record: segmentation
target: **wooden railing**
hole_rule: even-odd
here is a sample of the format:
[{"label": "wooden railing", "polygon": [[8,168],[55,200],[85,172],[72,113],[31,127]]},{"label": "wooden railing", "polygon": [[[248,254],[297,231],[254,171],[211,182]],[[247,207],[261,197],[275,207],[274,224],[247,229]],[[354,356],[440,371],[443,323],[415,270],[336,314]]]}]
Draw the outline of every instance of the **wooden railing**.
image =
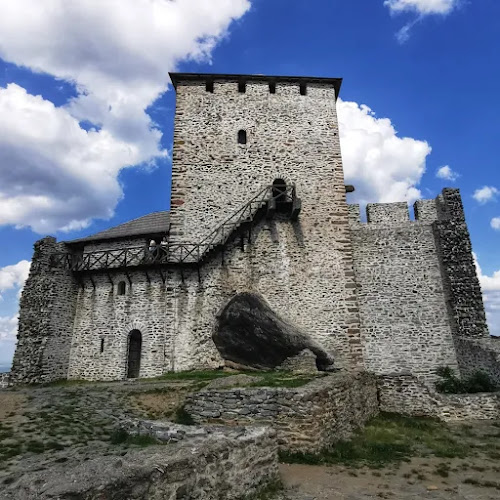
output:
[{"label": "wooden railing", "polygon": [[56,267],[62,267],[77,272],[157,265],[198,264],[216,247],[223,246],[236,230],[244,224],[252,224],[257,213],[265,206],[268,216],[272,216],[277,206],[290,206],[290,216],[296,216],[300,210],[300,201],[296,196],[295,185],[268,185],[227,218],[198,243],[168,242],[158,245],[152,250],[148,246],[136,247],[128,247],[120,249],[97,250],[81,254],[59,253],[53,255],[51,264]]}]

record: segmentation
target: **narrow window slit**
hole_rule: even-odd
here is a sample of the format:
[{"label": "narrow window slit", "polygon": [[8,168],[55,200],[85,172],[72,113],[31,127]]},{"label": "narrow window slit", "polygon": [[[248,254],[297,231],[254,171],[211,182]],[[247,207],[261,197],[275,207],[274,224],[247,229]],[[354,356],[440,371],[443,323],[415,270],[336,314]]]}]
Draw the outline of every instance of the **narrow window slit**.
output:
[{"label": "narrow window slit", "polygon": [[301,95],[305,96],[307,93],[307,87],[306,83],[301,83],[300,86],[300,95]]},{"label": "narrow window slit", "polygon": [[214,92],[214,82],[212,81],[206,81],[206,91],[212,93]]},{"label": "narrow window slit", "polygon": [[238,86],[238,91],[241,93],[245,93],[246,91],[246,82],[244,81],[239,81]]},{"label": "narrow window slit", "polygon": [[246,144],[247,142],[247,134],[245,130],[239,130],[238,133],[238,143],[241,144]]},{"label": "narrow window slit", "polygon": [[269,85],[269,90],[271,94],[275,94],[276,92],[276,83],[274,82],[270,82]]}]

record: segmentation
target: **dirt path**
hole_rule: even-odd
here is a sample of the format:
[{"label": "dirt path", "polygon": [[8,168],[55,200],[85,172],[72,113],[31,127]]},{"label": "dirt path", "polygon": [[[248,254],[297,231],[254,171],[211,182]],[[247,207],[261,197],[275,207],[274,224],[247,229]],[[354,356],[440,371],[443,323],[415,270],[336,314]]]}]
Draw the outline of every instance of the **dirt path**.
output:
[{"label": "dirt path", "polygon": [[409,462],[396,466],[379,469],[360,468],[356,469],[339,466],[314,466],[281,464],[280,469],[285,488],[284,500],[359,500],[378,499],[411,500],[416,499],[477,500],[500,500],[500,473],[495,461],[475,461],[456,459],[448,460],[432,457],[427,458],[414,458]]}]

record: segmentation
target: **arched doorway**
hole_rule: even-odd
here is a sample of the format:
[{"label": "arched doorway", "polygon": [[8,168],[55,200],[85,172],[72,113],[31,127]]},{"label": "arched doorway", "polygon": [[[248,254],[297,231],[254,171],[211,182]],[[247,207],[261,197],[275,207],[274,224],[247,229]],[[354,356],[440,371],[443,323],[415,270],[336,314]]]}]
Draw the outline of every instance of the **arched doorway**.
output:
[{"label": "arched doorway", "polygon": [[127,378],[138,378],[140,371],[141,352],[142,342],[142,336],[140,330],[135,329],[130,332],[129,337],[128,347],[127,368]]}]

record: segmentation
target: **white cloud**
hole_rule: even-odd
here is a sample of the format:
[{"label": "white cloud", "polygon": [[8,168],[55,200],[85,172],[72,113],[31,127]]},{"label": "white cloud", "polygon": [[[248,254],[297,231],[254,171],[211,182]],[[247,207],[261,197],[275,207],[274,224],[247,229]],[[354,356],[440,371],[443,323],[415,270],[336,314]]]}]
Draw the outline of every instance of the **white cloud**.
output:
[{"label": "white cloud", "polygon": [[476,190],[473,195],[473,198],[481,204],[484,204],[488,202],[496,199],[496,197],[500,192],[498,189],[492,186],[485,186]]},{"label": "white cloud", "polygon": [[[38,232],[48,232],[58,229],[77,229],[88,225],[91,218],[109,218],[123,193],[117,179],[120,169],[166,155],[159,143],[161,135],[145,111],[166,88],[169,74],[182,59],[208,60],[215,45],[225,36],[232,21],[240,18],[250,7],[249,0],[109,0],[82,0],[75,2],[60,0],[0,2],[0,56],[5,60],[74,83],[79,93],[68,105],[58,108],[43,98],[27,94],[21,87],[12,84],[0,92],[0,223],[31,227]],[[87,132],[79,126],[79,120],[88,120],[101,129]]]},{"label": "white cloud", "polygon": [[459,0],[385,0],[383,4],[390,9],[391,13],[414,12],[421,15],[440,14],[444,15],[449,13],[459,5]]},{"label": "white cloud", "polygon": [[13,316],[0,316],[0,373],[9,370],[11,365],[15,349],[18,324],[18,315]]},{"label": "white cloud", "polygon": [[448,165],[446,165],[439,168],[436,173],[436,177],[447,180],[454,181],[459,177],[458,173],[453,171]]},{"label": "white cloud", "polygon": [[476,267],[476,271],[481,285],[490,334],[495,335],[500,335],[500,270],[494,271],[492,276],[484,275],[478,261],[477,255],[473,253],[474,260]]},{"label": "white cloud", "polygon": [[396,33],[396,37],[399,42],[404,43],[409,39],[411,29],[426,16],[433,15],[446,15],[450,13],[462,3],[462,0],[384,0],[384,5],[389,8],[391,14],[414,13],[417,17],[406,24]]},{"label": "white cloud", "polygon": [[[30,261],[22,260],[16,264],[7,266],[0,268],[0,293],[15,288],[22,289],[27,278],[29,273],[30,265]],[[1,299],[1,293],[0,296]]]},{"label": "white cloud", "polygon": [[0,316],[0,347],[3,342],[14,342],[16,339],[18,324],[18,316],[17,315],[10,317]]},{"label": "white cloud", "polygon": [[405,137],[399,137],[389,118],[377,118],[371,109],[364,105],[360,105],[354,102],[344,102],[340,98],[337,102],[342,152],[346,182],[354,184],[356,188],[354,199],[359,203],[374,202],[414,201],[422,196],[417,186],[425,170],[426,156],[431,153],[431,148],[427,142]]},{"label": "white cloud", "polygon": [[496,230],[500,230],[500,217],[493,217],[490,223],[492,228]]}]

